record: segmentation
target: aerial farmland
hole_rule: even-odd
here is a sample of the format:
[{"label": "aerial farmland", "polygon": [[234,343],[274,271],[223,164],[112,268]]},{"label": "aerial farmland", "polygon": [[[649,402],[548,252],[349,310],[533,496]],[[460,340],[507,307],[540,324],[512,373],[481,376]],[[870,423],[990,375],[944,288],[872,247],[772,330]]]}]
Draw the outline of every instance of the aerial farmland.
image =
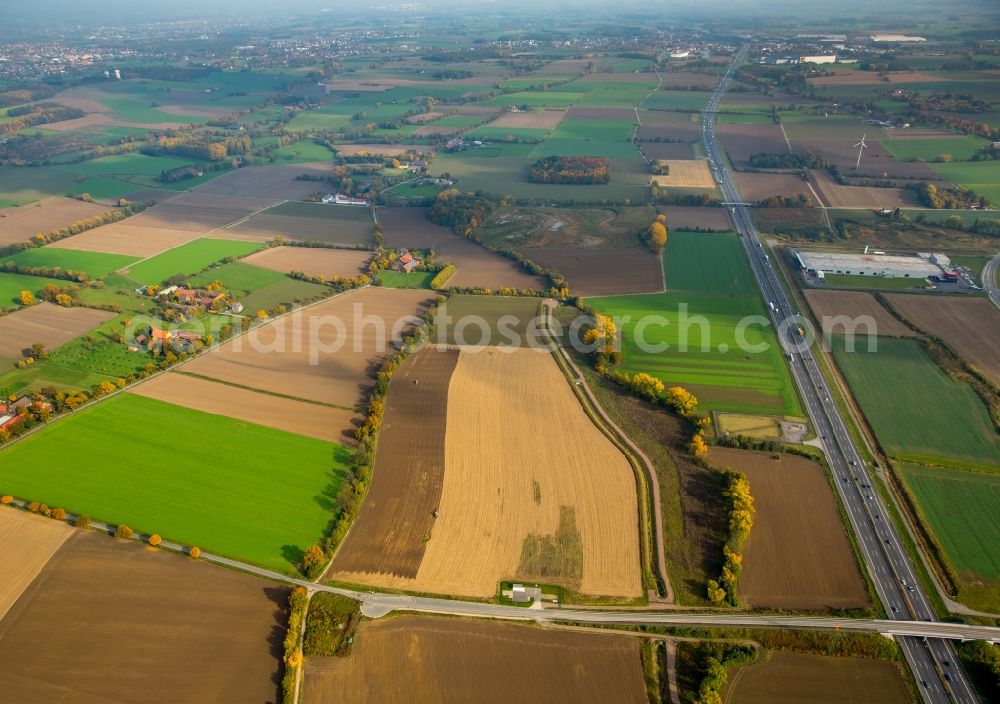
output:
[{"label": "aerial farmland", "polygon": [[500,2],[321,8],[306,2],[106,3],[101,12],[55,0],[5,7],[0,59],[0,701],[300,704],[343,702],[647,702],[651,704],[862,701],[972,704],[1000,699],[1000,521],[1000,107],[997,8],[985,2],[836,7],[800,3],[637,6]]}]

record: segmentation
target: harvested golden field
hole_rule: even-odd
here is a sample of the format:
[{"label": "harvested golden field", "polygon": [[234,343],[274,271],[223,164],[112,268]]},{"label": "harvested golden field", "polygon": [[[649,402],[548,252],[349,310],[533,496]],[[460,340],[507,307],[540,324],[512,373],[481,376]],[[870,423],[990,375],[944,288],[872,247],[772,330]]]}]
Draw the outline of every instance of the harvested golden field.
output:
[{"label": "harvested golden field", "polygon": [[300,200],[306,196],[326,189],[323,183],[295,180],[300,175],[324,176],[332,174],[333,166],[331,162],[288,164],[248,167],[232,171],[196,187],[196,193],[235,197],[259,197],[270,198],[272,203],[282,200]]},{"label": "harvested golden field", "polygon": [[813,181],[825,206],[833,208],[904,208],[922,207],[912,190],[901,188],[880,188],[857,186],[844,186],[836,183],[827,171],[811,170],[810,173]]},{"label": "harvested golden field", "polygon": [[331,442],[342,443],[353,434],[355,426],[352,422],[358,415],[354,411],[279,397],[175,372],[168,372],[132,387],[129,392],[181,406],[249,422]]},{"label": "harvested golden field", "polygon": [[364,622],[359,629],[350,657],[307,658],[302,695],[305,704],[328,704],[332,702],[373,702],[388,703],[433,702],[445,704],[520,702],[525,704],[560,701],[584,704],[611,702],[645,704],[646,698],[638,640],[626,635],[546,629],[510,623],[410,615]]},{"label": "harvested golden field", "polygon": [[495,594],[499,580],[514,579],[559,584],[589,595],[629,598],[641,596],[637,497],[633,472],[625,458],[591,423],[550,354],[531,350],[486,348],[478,352],[462,351],[448,389],[444,479],[439,508],[415,578],[400,576],[387,567],[381,572],[336,573],[344,581],[443,594],[485,597]]},{"label": "harvested golden field", "polygon": [[438,260],[442,262],[454,262],[457,271],[447,282],[446,286],[465,287],[478,287],[494,289],[504,287],[540,290],[547,285],[546,281],[523,271],[515,262],[428,220],[426,208],[404,207],[380,207],[377,212],[378,221],[384,231],[385,247],[434,248],[438,253]]},{"label": "harvested golden field", "polygon": [[[855,326],[858,333],[867,336],[869,328],[862,322],[862,318],[870,318],[874,323],[871,334],[895,337],[914,336],[914,332],[886,310],[872,294],[866,292],[813,289],[806,289],[804,293],[824,335],[841,334]],[[836,321],[841,317],[849,318],[846,322]]]},{"label": "harvested golden field", "polygon": [[775,417],[733,413],[716,413],[716,419],[720,433],[726,435],[744,435],[755,438],[780,439],[782,435],[782,429]]},{"label": "harvested golden field", "polygon": [[274,199],[222,197],[197,193],[185,193],[159,204],[125,220],[88,231],[48,246],[88,251],[104,252],[144,257],[149,257],[182,244],[267,208],[274,203]]},{"label": "harvested golden field", "polygon": [[967,361],[1000,385],[1000,311],[986,298],[973,298],[895,294],[888,294],[887,298],[892,306],[908,320],[922,330],[943,340]]},{"label": "harvested golden field", "polygon": [[554,129],[562,120],[567,112],[563,110],[540,110],[525,112],[508,112],[486,125],[490,127],[525,128],[546,129]]},{"label": "harvested golden field", "polygon": [[0,356],[19,360],[23,355],[24,350],[39,342],[51,350],[116,316],[111,312],[79,307],[64,307],[42,302],[33,306],[21,309],[5,316],[0,316]]},{"label": "harvested golden field", "polygon": [[311,276],[322,276],[328,279],[337,276],[352,276],[367,272],[367,266],[372,257],[372,252],[356,250],[295,247],[286,246],[264,249],[241,260],[245,263],[287,274],[293,271],[299,271]]},{"label": "harvested golden field", "polygon": [[651,182],[659,186],[665,186],[699,188],[715,188],[716,185],[709,167],[707,160],[690,160],[663,160],[669,167],[669,175],[655,175],[651,177]]},{"label": "harvested golden field", "polygon": [[908,704],[911,698],[897,666],[893,662],[806,654],[782,651],[770,653],[767,661],[741,668],[731,675],[722,699],[728,704],[789,704],[803,702],[814,704],[842,704],[846,702],[864,702],[868,704]]},{"label": "harvested golden field", "polygon": [[212,379],[288,396],[356,409],[372,384],[371,374],[383,358],[392,353],[391,343],[393,326],[404,328],[417,321],[413,319],[430,296],[428,291],[368,287],[343,294],[275,320],[194,359],[183,366],[183,371]]},{"label": "harvested golden field", "polygon": [[83,220],[98,216],[113,209],[107,206],[95,203],[88,203],[72,198],[55,196],[41,200],[30,205],[13,208],[0,209],[0,246],[26,241],[35,235],[68,226],[79,220]]},{"label": "harvested golden field", "polygon": [[801,456],[782,454],[775,460],[770,453],[712,447],[708,458],[714,466],[743,472],[747,477],[756,508],[753,525],[744,553],[744,567],[739,582],[740,599],[753,607],[797,610],[824,610],[863,607],[869,603],[864,582],[858,568],[830,487],[820,465]]},{"label": "harvested golden field", "polygon": [[0,669],[4,672],[3,699],[12,702],[142,702],[146,704],[174,704],[178,702],[271,702],[279,700],[280,651],[286,623],[287,589],[258,578],[92,532],[82,530],[71,537],[0,623]]},{"label": "harvested golden field", "polygon": [[1,507],[0,512],[0,554],[3,558],[4,576],[0,583],[0,621],[29,586],[74,530],[64,522],[46,518],[9,507]]}]

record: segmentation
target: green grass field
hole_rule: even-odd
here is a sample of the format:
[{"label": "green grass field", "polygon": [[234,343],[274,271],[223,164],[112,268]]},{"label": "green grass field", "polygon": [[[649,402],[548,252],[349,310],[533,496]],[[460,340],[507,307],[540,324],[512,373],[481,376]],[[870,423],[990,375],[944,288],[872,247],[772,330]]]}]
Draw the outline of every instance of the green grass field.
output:
[{"label": "green grass field", "polygon": [[663,256],[665,281],[667,289],[707,293],[730,293],[740,295],[753,296],[757,288],[738,237],[735,233],[700,233],[681,231],[671,231]]},{"label": "green grass field", "polygon": [[[167,171],[191,165],[194,160],[183,158],[149,156],[139,153],[109,156],[65,166],[59,168],[70,174],[105,178],[130,182],[124,185],[134,190],[136,185],[153,187],[160,185],[158,179],[162,171]],[[185,186],[194,184],[186,181]],[[92,191],[92,197],[97,197]]]},{"label": "green grass field", "polygon": [[935,163],[930,166],[945,178],[965,188],[970,189],[985,197],[993,208],[1000,207],[1000,162],[993,161],[941,164]]},{"label": "green grass field", "polygon": [[169,250],[130,267],[126,273],[130,278],[143,283],[159,283],[176,274],[194,274],[212,263],[218,262],[227,257],[240,257],[264,248],[265,244],[233,240],[216,240],[202,238]]},{"label": "green grass field", "polygon": [[903,463],[899,466],[905,482],[917,501],[926,522],[945,550],[950,561],[964,579],[977,579],[1000,582],[1000,477],[982,473]]},{"label": "green grass field", "polygon": [[242,299],[246,311],[251,314],[260,309],[268,310],[280,304],[289,306],[297,302],[306,300],[321,296],[330,295],[331,291],[329,287],[319,284],[283,277],[283,280],[270,286],[255,291]]},{"label": "green grass field", "polygon": [[284,572],[292,572],[303,551],[320,539],[333,514],[333,503],[349,457],[346,447],[220,416],[201,412],[125,393],[99,403],[45,429],[3,451],[0,481],[4,492],[58,506],[114,524],[125,523],[135,529]]},{"label": "green grass field", "polygon": [[418,289],[430,288],[430,282],[435,277],[435,272],[425,272],[415,271],[408,274],[403,272],[390,270],[386,270],[379,273],[378,279],[381,286],[389,288]]},{"label": "green grass field", "polygon": [[74,182],[74,178],[71,174],[50,168],[26,168],[8,168],[0,169],[0,208],[24,205],[52,195],[65,193],[71,188]]},{"label": "green grass field", "polygon": [[451,296],[436,318],[431,340],[441,344],[456,344],[463,343],[471,345],[525,346],[536,342],[543,343],[544,339],[540,335],[529,340],[529,324],[539,315],[540,299],[531,297],[507,297],[457,294]]},{"label": "green grass field", "polygon": [[227,291],[234,295],[242,295],[280,283],[288,279],[285,275],[271,270],[239,262],[233,262],[211,268],[191,278],[189,282],[192,286],[203,286],[217,280],[221,282]]},{"label": "green grass field", "polygon": [[531,92],[518,92],[501,95],[486,101],[482,104],[500,107],[510,105],[536,107],[567,107],[575,103],[587,94],[583,92],[561,91]]},{"label": "green grass field", "polygon": [[332,160],[334,156],[333,152],[324,146],[313,141],[309,140],[302,140],[276,150],[273,155],[284,162],[297,163],[319,162]]},{"label": "green grass field", "polygon": [[931,162],[939,155],[948,153],[954,161],[966,161],[989,143],[984,140],[962,135],[964,136],[946,137],[938,139],[884,139],[880,140],[883,147],[897,160],[914,159]]},{"label": "green grass field", "polygon": [[567,119],[562,121],[552,134],[550,139],[589,141],[603,141],[607,142],[622,141],[630,141],[636,125],[634,121],[614,120],[578,120]]},{"label": "green grass field", "polygon": [[[621,369],[629,373],[647,372],[670,385],[684,386],[699,398],[704,410],[778,414],[801,417],[803,412],[772,327],[762,324],[766,318],[763,306],[756,296],[681,291],[658,294],[591,298],[586,301],[598,311],[630,321],[620,326],[624,337],[622,345],[623,360]],[[748,316],[761,316],[758,322],[741,329],[741,322]],[[639,339],[640,333],[650,347],[643,351]],[[656,348],[666,343],[667,349]]]},{"label": "green grass field", "polygon": [[628,141],[597,141],[570,139],[558,139],[551,137],[544,142],[536,146],[531,153],[531,157],[538,158],[549,156],[595,156],[613,159],[622,159],[641,158],[641,154],[633,143]]},{"label": "green grass field", "polygon": [[67,286],[69,282],[56,279],[23,275],[10,273],[0,273],[0,308],[4,308],[19,305],[19,296],[21,291],[27,290],[35,294],[48,284],[52,284],[60,288]]},{"label": "green grass field", "polygon": [[888,453],[902,460],[950,464],[957,467],[976,467],[1000,472],[1000,442],[985,407],[972,389],[949,378],[929,357],[917,341],[879,337],[876,353],[868,353],[865,340],[857,342],[855,353],[846,352],[844,339],[835,338],[833,342],[834,357],[881,443]]},{"label": "green grass field", "polygon": [[131,256],[45,247],[31,249],[0,259],[0,265],[12,261],[20,266],[58,268],[66,271],[83,272],[89,275],[91,279],[98,279],[138,260]]}]

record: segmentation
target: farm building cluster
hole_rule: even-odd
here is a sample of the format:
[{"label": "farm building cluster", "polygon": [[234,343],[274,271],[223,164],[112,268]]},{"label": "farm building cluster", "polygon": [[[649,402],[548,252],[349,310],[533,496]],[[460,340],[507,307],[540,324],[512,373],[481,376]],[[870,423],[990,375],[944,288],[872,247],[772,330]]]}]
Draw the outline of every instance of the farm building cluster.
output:
[{"label": "farm building cluster", "polygon": [[13,426],[23,421],[27,416],[27,412],[30,411],[51,413],[53,409],[53,405],[45,401],[34,400],[26,395],[17,400],[7,404],[0,404],[0,430],[8,430]]},{"label": "farm building cluster", "polygon": [[934,253],[919,253],[915,256],[890,255],[879,251],[871,251],[866,247],[865,252],[860,254],[820,252],[801,250],[795,250],[794,255],[800,267],[808,273],[821,279],[827,274],[838,274],[892,278],[931,279],[944,282],[956,282],[959,276],[952,266],[950,260],[946,255]]}]

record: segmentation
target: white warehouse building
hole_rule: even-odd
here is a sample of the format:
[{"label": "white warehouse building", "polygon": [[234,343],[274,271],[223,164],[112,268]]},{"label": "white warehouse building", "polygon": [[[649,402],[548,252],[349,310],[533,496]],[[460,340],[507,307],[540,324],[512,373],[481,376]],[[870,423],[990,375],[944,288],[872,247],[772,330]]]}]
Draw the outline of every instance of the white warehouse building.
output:
[{"label": "white warehouse building", "polygon": [[905,256],[870,253],[859,254],[818,252],[801,250],[795,250],[795,257],[802,269],[817,276],[828,274],[838,274],[892,278],[901,278],[924,279],[930,277],[943,277],[951,271],[946,268],[951,265],[945,255],[923,254],[916,256]]}]

